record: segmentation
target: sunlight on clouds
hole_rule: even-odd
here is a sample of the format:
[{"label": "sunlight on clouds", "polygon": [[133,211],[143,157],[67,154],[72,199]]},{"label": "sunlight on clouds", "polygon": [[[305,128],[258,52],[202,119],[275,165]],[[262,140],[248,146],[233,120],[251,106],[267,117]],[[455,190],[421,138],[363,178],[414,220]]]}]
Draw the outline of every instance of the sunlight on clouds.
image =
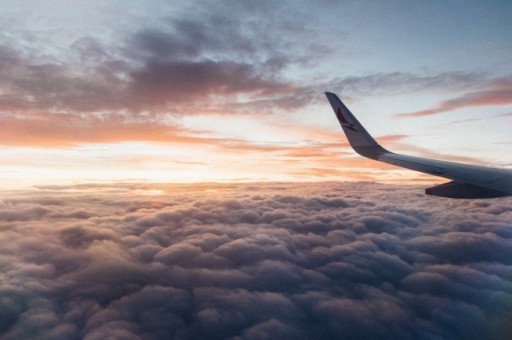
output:
[{"label": "sunlight on clouds", "polygon": [[391,166],[362,158],[349,153],[345,154],[336,147],[320,145],[303,147],[291,146],[270,147],[247,144],[176,145],[141,143],[120,143],[111,145],[90,145],[75,149],[44,149],[44,153],[40,149],[14,148],[5,148],[0,151],[0,160],[3,164],[3,170],[0,182],[0,187],[5,188],[27,187],[37,184],[81,183],[95,181],[151,181],[184,183],[222,181],[310,181],[314,180],[329,181],[359,180],[407,183],[428,183],[439,182],[435,178],[419,175],[409,171],[397,169]]},{"label": "sunlight on clouds", "polygon": [[415,187],[369,183],[330,183],[175,184],[143,183],[119,183],[41,186],[34,190],[0,191],[0,281],[0,337],[7,339],[97,339],[120,338],[127,339],[212,338],[269,339],[328,339],[353,338],[376,339],[401,338],[407,339],[454,338],[504,339],[509,332],[512,303],[511,264],[511,198],[476,201],[426,197]]}]

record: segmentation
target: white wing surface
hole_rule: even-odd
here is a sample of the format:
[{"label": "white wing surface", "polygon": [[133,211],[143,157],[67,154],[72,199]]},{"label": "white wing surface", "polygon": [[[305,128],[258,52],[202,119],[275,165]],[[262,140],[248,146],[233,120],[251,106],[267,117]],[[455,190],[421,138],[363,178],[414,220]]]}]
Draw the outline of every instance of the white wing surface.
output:
[{"label": "white wing surface", "polygon": [[491,198],[508,196],[512,195],[512,170],[502,169],[429,159],[411,156],[396,154],[385,149],[378,144],[334,93],[326,92],[327,97],[348,140],[353,149],[362,156],[401,167],[445,178],[452,179],[450,182],[426,189],[425,193],[430,195],[454,198]]}]

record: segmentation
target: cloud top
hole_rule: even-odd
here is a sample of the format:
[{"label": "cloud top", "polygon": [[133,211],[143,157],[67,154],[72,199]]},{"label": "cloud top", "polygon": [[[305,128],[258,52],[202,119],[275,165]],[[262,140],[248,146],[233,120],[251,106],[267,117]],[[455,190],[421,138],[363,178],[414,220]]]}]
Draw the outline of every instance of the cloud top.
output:
[{"label": "cloud top", "polygon": [[365,183],[286,184],[270,183],[229,185],[136,185],[63,187],[41,188],[37,191],[4,193],[0,207],[2,284],[0,288],[0,334],[6,338],[90,339],[116,337],[129,339],[164,338],[252,339],[274,337],[287,338],[466,338],[470,337],[497,338],[509,331],[512,303],[511,267],[512,212],[510,199],[479,201],[451,201],[417,194],[416,188]]}]

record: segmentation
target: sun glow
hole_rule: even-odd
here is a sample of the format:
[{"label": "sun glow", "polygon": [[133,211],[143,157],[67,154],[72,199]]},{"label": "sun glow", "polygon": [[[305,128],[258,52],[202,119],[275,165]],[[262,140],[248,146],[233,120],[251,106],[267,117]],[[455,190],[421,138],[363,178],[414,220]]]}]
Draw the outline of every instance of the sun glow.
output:
[{"label": "sun glow", "polygon": [[[81,183],[111,181],[205,182],[218,181],[373,181],[407,183],[438,181],[415,173],[406,172],[358,157],[349,147],[322,92],[337,91],[372,134],[391,150],[426,157],[501,167],[510,163],[510,121],[512,84],[509,53],[510,21],[506,10],[493,12],[492,20],[482,19],[482,4],[472,4],[459,23],[451,20],[459,15],[435,16],[435,29],[447,25],[446,32],[466,32],[464,37],[434,34],[425,45],[398,24],[410,27],[410,18],[415,17],[422,37],[427,37],[433,21],[412,13],[405,20],[385,6],[370,10],[363,5],[283,5],[272,7],[286,21],[272,21],[255,7],[241,12],[221,2],[211,6],[214,15],[193,1],[184,5],[167,2],[154,6],[139,4],[57,2],[12,3],[2,12],[0,45],[0,187],[23,187],[45,183]],[[493,44],[470,53],[446,46],[487,46],[489,36]],[[344,15],[344,25],[339,25],[338,15]],[[345,27],[360,27],[364,29],[345,31]],[[254,25],[256,17],[265,25]]]}]

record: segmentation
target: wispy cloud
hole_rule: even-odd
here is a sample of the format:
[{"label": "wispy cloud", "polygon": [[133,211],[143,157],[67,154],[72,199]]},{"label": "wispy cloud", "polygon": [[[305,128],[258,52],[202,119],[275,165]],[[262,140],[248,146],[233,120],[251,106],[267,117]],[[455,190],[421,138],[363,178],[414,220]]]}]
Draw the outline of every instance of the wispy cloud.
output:
[{"label": "wispy cloud", "polygon": [[501,114],[494,116],[497,118],[510,118],[512,117],[512,113],[503,113],[505,114]]},{"label": "wispy cloud", "polygon": [[0,143],[4,145],[17,146],[60,147],[74,146],[84,143],[108,143],[126,141],[172,142],[194,142],[193,137],[187,136],[185,130],[172,126],[147,122],[127,122],[125,116],[111,114],[103,117],[91,115],[87,117],[70,114],[62,114],[47,113],[43,114],[35,114],[28,116],[0,116],[0,123],[4,128],[0,134]]},{"label": "wispy cloud", "polygon": [[496,106],[507,105],[512,104],[512,80],[508,78],[503,78],[492,81],[484,86],[482,90],[471,92],[455,98],[443,101],[432,108],[414,112],[397,114],[398,117],[410,118],[427,116],[442,113],[448,112],[467,107]]},{"label": "wispy cloud", "polygon": [[454,72],[444,72],[436,74],[428,74],[404,72],[376,73],[357,76],[349,76],[345,78],[333,80],[327,87],[344,93],[361,95],[362,94],[385,94],[410,93],[428,90],[435,91],[458,90],[464,88],[474,88],[480,84],[484,75],[476,73],[471,73],[452,71]]},{"label": "wispy cloud", "polygon": [[[199,114],[262,114],[284,110],[294,110],[323,99],[321,94],[326,88],[340,90],[348,95],[362,93],[389,93],[438,87],[451,88],[474,83],[479,75],[456,72],[433,75],[420,75],[402,72],[384,73],[348,77],[309,85],[299,84],[285,75],[286,68],[299,65],[305,55],[314,51],[306,49],[294,56],[286,52],[293,35],[285,36],[269,44],[261,27],[228,16],[218,9],[211,13],[197,13],[187,18],[170,18],[157,28],[147,26],[127,34],[124,40],[114,47],[92,37],[79,37],[71,46],[72,59],[56,60],[25,51],[14,43],[0,47],[0,110],[4,128],[0,140],[5,145],[45,146],[74,145],[85,143],[129,141],[194,141],[197,136],[189,134],[178,126],[170,126],[168,117]],[[301,32],[301,26],[289,23],[287,28]],[[215,32],[211,30],[212,25],[222,25],[223,29]]]},{"label": "wispy cloud", "polygon": [[[451,88],[474,83],[480,75],[458,72],[425,75],[402,72],[381,73],[347,77],[333,80],[325,79],[309,84],[299,83],[285,75],[289,67],[300,67],[305,60],[314,59],[315,48],[294,49],[297,36],[308,34],[307,30],[291,18],[279,23],[281,29],[296,33],[274,37],[270,44],[265,29],[250,20],[263,15],[260,6],[238,5],[241,11],[250,11],[251,17],[231,17],[222,5],[196,11],[187,18],[172,16],[156,25],[142,26],[125,34],[124,38],[115,45],[107,45],[101,39],[89,36],[77,37],[65,58],[38,54],[14,41],[7,41],[0,49],[0,110],[4,115],[4,123],[13,127],[3,138],[7,145],[22,142],[26,145],[40,143],[44,145],[73,143],[71,136],[77,136],[75,143],[105,141],[157,140],[179,138],[170,136],[177,128],[168,126],[166,117],[199,114],[262,114],[284,110],[294,110],[323,99],[321,93],[326,89],[341,91],[347,95],[365,93],[392,93],[435,88]],[[106,134],[107,127],[113,129],[112,137]],[[65,132],[63,118],[69,125],[69,130]],[[286,12],[285,8],[278,7],[272,10]],[[103,122],[95,119],[100,112]],[[223,27],[212,31],[211,27]],[[141,130],[147,126],[147,133]]]}]

